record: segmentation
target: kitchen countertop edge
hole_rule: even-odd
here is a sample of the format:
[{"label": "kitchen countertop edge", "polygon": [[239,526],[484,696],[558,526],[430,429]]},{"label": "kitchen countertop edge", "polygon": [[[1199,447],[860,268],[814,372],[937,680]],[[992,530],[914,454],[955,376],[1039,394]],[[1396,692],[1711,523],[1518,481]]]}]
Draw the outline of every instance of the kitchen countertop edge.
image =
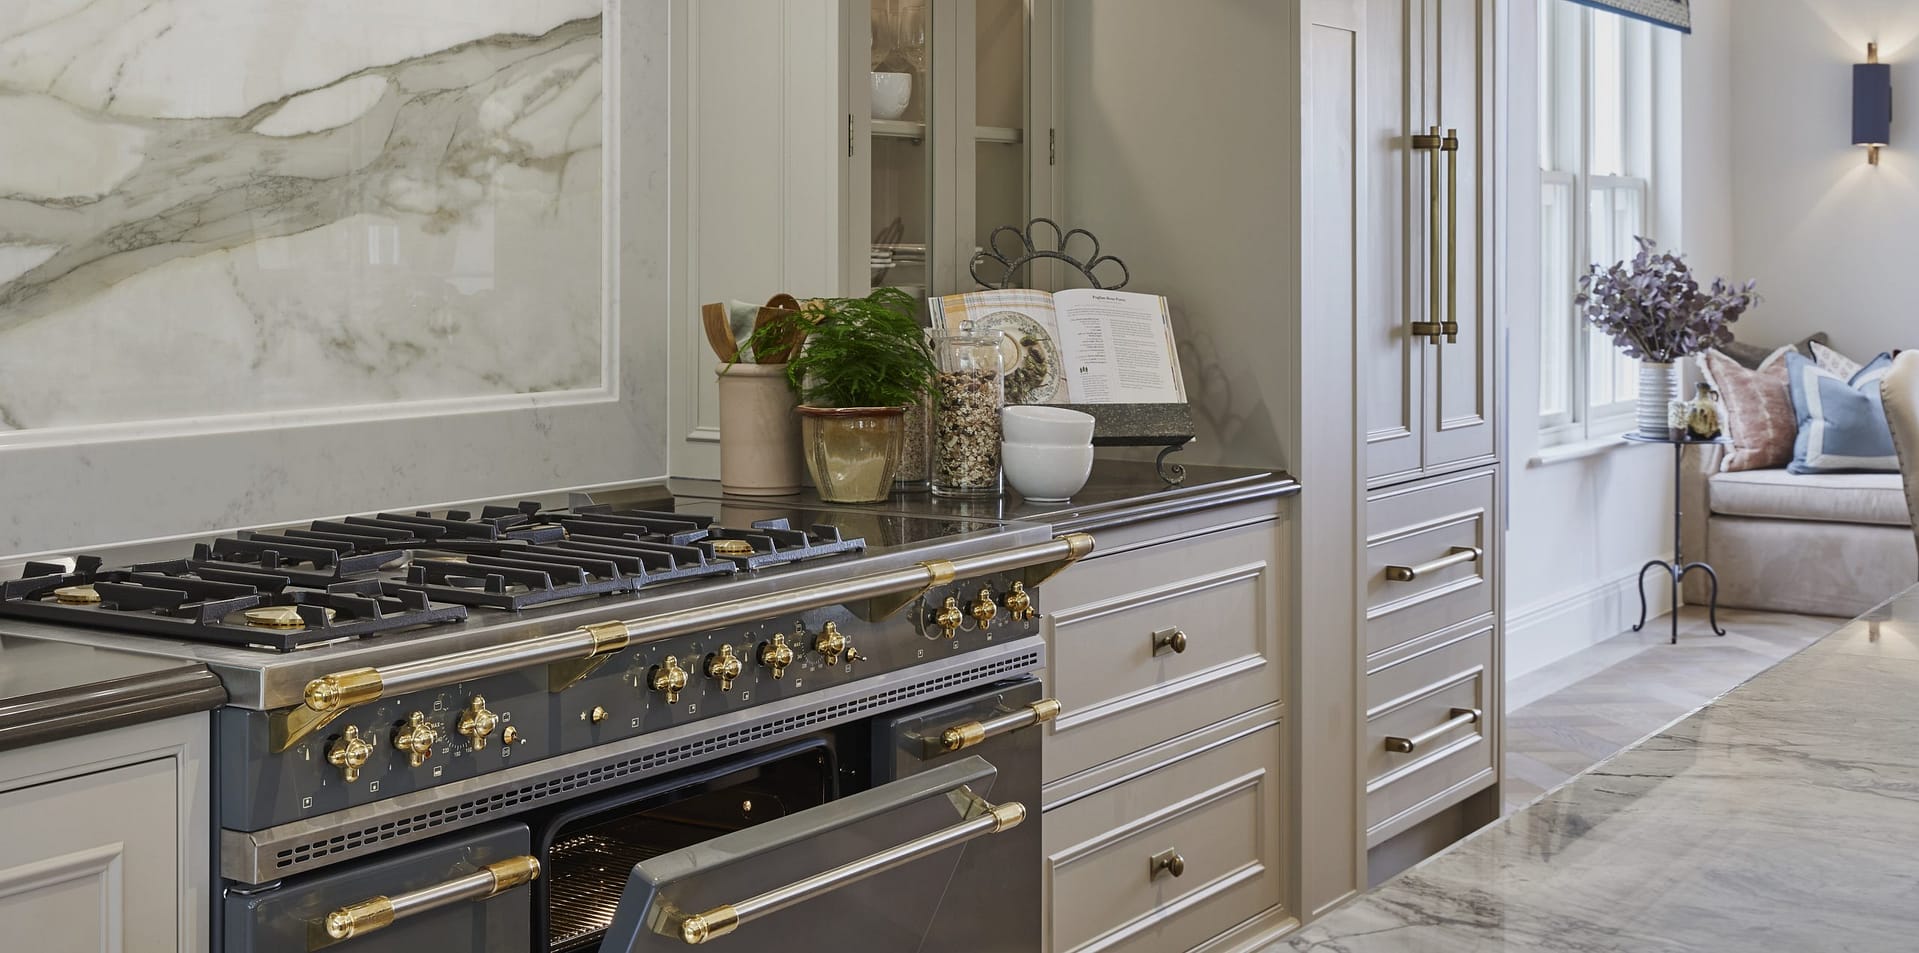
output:
[{"label": "kitchen countertop edge", "polygon": [[218,708],[227,702],[227,694],[219,679],[204,664],[190,663],[160,671],[124,676],[47,691],[0,699],[0,752]]}]

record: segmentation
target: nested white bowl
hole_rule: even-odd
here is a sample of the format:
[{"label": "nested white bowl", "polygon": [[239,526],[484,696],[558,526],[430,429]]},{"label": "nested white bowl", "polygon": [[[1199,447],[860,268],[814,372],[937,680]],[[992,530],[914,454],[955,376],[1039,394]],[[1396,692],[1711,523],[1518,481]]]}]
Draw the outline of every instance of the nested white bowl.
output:
[{"label": "nested white bowl", "polygon": [[1095,420],[1091,415],[1063,408],[1043,405],[1011,405],[1002,410],[1003,439],[1009,443],[1044,445],[1077,446],[1090,444],[1093,435]]},{"label": "nested white bowl", "polygon": [[913,75],[909,73],[873,71],[871,77],[872,118],[884,120],[895,120],[904,115],[910,103]]},{"label": "nested white bowl", "polygon": [[1018,493],[1029,502],[1058,502],[1068,500],[1084,486],[1089,476],[1094,457],[1094,449],[1090,443],[1075,445],[1053,445],[1010,442],[1002,443],[1002,465],[1007,479]]}]

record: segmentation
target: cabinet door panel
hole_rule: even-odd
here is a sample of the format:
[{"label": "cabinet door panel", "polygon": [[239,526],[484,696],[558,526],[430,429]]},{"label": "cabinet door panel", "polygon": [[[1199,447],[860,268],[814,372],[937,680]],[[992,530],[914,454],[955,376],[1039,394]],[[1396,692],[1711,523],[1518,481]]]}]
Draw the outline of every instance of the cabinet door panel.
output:
[{"label": "cabinet door panel", "polygon": [[89,953],[93,951],[172,952],[180,935],[176,906],[180,895],[176,761],[161,759],[0,793],[0,850],[0,924],[6,924],[5,948],[48,953]]},{"label": "cabinet door panel", "polygon": [[1458,340],[1428,347],[1424,467],[1429,471],[1490,458],[1494,452],[1494,333],[1489,262],[1481,250],[1491,246],[1491,185],[1494,172],[1488,49],[1481,41],[1492,15],[1485,0],[1430,0],[1434,10],[1427,46],[1433,60],[1427,71],[1437,105],[1431,123],[1457,132],[1459,150],[1444,154],[1445,178],[1434,185],[1442,190],[1443,222],[1448,238],[1444,251],[1441,284],[1443,313],[1432,320],[1458,322]]},{"label": "cabinet door panel", "polygon": [[1419,101],[1418,11],[1423,0],[1372,0],[1368,5],[1362,139],[1370,150],[1361,212],[1371,227],[1365,229],[1360,264],[1361,319],[1357,327],[1356,355],[1360,364],[1362,426],[1366,444],[1366,475],[1373,486],[1418,473],[1421,467],[1426,344],[1410,335],[1410,321],[1423,320],[1425,288],[1425,156],[1410,149],[1410,135],[1425,117]]}]

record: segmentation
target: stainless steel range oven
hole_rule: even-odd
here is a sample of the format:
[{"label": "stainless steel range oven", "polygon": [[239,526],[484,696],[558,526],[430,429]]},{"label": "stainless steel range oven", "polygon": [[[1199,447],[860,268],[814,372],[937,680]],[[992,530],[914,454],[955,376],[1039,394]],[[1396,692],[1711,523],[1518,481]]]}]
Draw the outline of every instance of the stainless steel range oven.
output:
[{"label": "stainless steel range oven", "polygon": [[1038,724],[1057,712],[1032,676],[1041,669],[1040,584],[1091,549],[1092,539],[1033,524],[681,497],[641,487],[612,493],[489,503],[442,511],[386,512],[239,533],[182,547],[175,542],[26,563],[0,583],[0,610],[14,633],[181,655],[206,662],[222,679],[231,702],[214,715],[214,809],[219,830],[214,953],[644,950],[693,946],[942,951],[1030,950],[1039,944]]},{"label": "stainless steel range oven", "polygon": [[224,906],[225,950],[252,953],[330,948],[371,953],[669,950],[708,944],[724,949],[979,951],[1030,951],[1039,939],[1039,725],[1058,711],[1032,678],[992,684],[656,777],[350,864],[250,889],[229,889]]}]

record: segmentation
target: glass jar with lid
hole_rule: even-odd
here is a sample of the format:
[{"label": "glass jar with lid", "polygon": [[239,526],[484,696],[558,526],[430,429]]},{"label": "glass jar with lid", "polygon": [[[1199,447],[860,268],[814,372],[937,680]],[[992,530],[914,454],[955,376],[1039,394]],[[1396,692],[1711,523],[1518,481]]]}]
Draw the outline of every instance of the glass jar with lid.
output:
[{"label": "glass jar with lid", "polygon": [[967,323],[960,330],[936,337],[937,395],[932,431],[933,440],[931,486],[935,495],[964,497],[995,496],[1001,492],[1001,410],[1003,402],[1002,334],[977,330]]}]

